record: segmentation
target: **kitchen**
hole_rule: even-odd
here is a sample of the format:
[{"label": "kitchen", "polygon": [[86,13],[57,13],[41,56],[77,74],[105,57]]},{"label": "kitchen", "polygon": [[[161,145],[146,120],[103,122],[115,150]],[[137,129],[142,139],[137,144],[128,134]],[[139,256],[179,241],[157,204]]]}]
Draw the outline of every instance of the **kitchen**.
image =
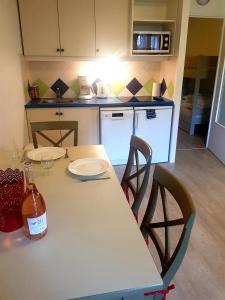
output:
[{"label": "kitchen", "polygon": [[[46,51],[41,58],[30,55],[21,60],[22,54],[20,42],[20,34],[17,16],[17,9],[14,1],[9,1],[4,7],[1,18],[2,22],[1,30],[3,38],[2,44],[6,46],[0,50],[3,57],[1,69],[2,94],[1,98],[2,114],[1,139],[1,147],[8,149],[16,144],[20,149],[25,144],[29,143],[24,107],[24,90],[26,93],[26,103],[29,101],[27,93],[27,85],[28,79],[31,84],[39,82],[39,92],[41,97],[51,98],[55,97],[55,93],[52,91],[51,87],[59,78],[69,87],[63,97],[66,98],[73,98],[79,95],[79,87],[77,83],[78,76],[83,75],[90,75],[98,79],[103,72],[105,77],[104,65],[106,66],[104,59],[96,58],[95,47],[92,48],[92,55],[87,54],[85,58],[83,52],[74,59],[73,54],[66,58],[62,51],[58,51],[59,57],[50,54]],[[161,55],[155,55],[148,58],[146,61],[144,57],[130,57],[129,53],[118,61],[119,63],[112,59],[110,73],[110,81],[111,97],[132,97],[132,93],[126,88],[134,78],[142,85],[141,89],[134,95],[139,97],[152,95],[152,88],[153,82],[162,83],[164,78],[166,83],[166,90],[163,96],[167,99],[173,100],[174,105],[173,112],[173,120],[171,128],[171,138],[169,144],[170,149],[169,160],[172,163],[175,159],[176,136],[178,121],[181,86],[182,77],[178,75],[182,68],[185,48],[185,32],[188,20],[188,4],[184,0],[184,7],[177,21],[176,27],[177,31],[176,35],[178,39],[174,45],[174,50],[177,56]],[[96,120],[99,116],[99,106],[91,108],[95,113],[94,118],[92,114],[85,117],[84,123],[92,119]],[[53,104],[41,104],[45,107],[34,108],[33,110],[41,109],[46,111],[49,109],[54,110],[54,119],[57,106]],[[33,44],[34,48],[41,45],[40,41],[34,37],[38,35],[32,35]],[[43,27],[40,31],[43,33],[45,29],[45,22],[40,22]],[[77,8],[70,11],[73,17]],[[97,133],[95,132],[90,134],[90,140]],[[180,24],[182,19],[182,25],[181,36],[179,30],[181,29]],[[76,106],[76,110],[85,108]],[[47,16],[51,15],[46,10]],[[54,46],[54,51],[59,48]],[[82,49],[86,49],[90,47],[82,47]],[[63,47],[65,53],[66,46]],[[129,52],[132,47],[128,47]],[[65,105],[62,109],[66,109]],[[87,109],[91,109],[89,105]],[[41,6],[44,8],[45,4]],[[97,137],[99,140],[99,133]]]},{"label": "kitchen", "polygon": [[[126,106],[130,106],[130,123],[128,132],[124,131],[120,136],[123,141],[122,154],[116,154],[113,148],[110,153],[114,152],[112,159],[116,164],[126,163],[129,147],[129,140],[132,133],[137,133],[148,140],[153,145],[153,162],[165,162],[173,158],[173,150],[169,153],[173,101],[164,101],[161,97],[158,102],[153,100],[152,96],[162,96],[174,100],[174,75],[177,60],[175,42],[179,37],[179,32],[176,32],[177,10],[181,8],[175,0],[170,7],[164,0],[158,8],[152,1],[121,1],[98,1],[79,2],[69,1],[58,1],[58,11],[56,11],[56,2],[50,1],[44,12],[37,13],[39,3],[20,1],[20,16],[27,77],[23,80],[38,86],[40,98],[55,98],[58,90],[63,99],[60,105],[64,112],[59,113],[52,110],[38,110],[38,104],[32,108],[30,103],[26,106],[26,110],[29,129],[29,122],[41,120],[46,121],[55,120],[60,113],[60,120],[76,119],[79,115],[79,131],[78,144],[97,144],[101,141],[108,150],[107,133],[111,138],[112,145],[117,138],[116,131],[120,128],[125,128],[121,118],[115,117],[113,107],[118,106],[116,110],[120,109],[122,114],[127,111]],[[76,97],[84,99],[82,91],[86,86],[89,90],[86,95],[88,99],[93,87],[98,98],[108,97],[107,101],[82,101],[83,107],[92,107],[92,113],[89,109],[76,110],[77,101],[69,108],[69,104],[65,103],[67,99]],[[147,111],[149,123],[152,127],[152,137],[147,138],[145,134],[144,115]],[[118,124],[115,129],[107,127],[105,130],[105,115],[109,116],[110,104],[112,104],[111,109],[112,124]],[[145,40],[152,47],[146,51],[146,45],[138,46],[138,40]],[[97,119],[92,123],[83,124],[85,117],[85,111],[92,120]],[[79,7],[79,17],[73,18],[71,12],[76,8],[72,5]],[[97,90],[101,82],[107,92],[100,94]],[[82,86],[79,79],[86,75],[87,83]],[[57,106],[44,105],[42,100],[41,107],[52,108]],[[45,29],[41,27],[40,18],[44,21]],[[59,23],[56,27],[57,15]],[[63,109],[62,104],[68,107]],[[76,57],[76,62],[71,56]],[[96,108],[101,108],[99,113]],[[84,117],[80,116],[84,111]],[[81,48],[86,50],[81,52]],[[104,113],[107,108],[108,113]],[[143,125],[138,127],[138,123]],[[44,48],[40,45],[44,44]]]}]

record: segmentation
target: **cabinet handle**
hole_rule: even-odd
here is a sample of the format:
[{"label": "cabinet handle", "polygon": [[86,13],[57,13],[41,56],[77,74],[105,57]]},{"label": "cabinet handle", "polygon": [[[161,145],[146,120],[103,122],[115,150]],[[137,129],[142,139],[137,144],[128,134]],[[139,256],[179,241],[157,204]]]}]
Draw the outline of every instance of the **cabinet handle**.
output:
[{"label": "cabinet handle", "polygon": [[56,51],[59,52],[60,52],[60,49],[58,47]]},{"label": "cabinet handle", "polygon": [[62,116],[63,114],[63,112],[60,112],[59,115]]},{"label": "cabinet handle", "polygon": [[100,49],[96,49],[96,52],[100,52]]},{"label": "cabinet handle", "polygon": [[63,48],[59,49],[62,51],[60,52],[64,52],[64,49]]},{"label": "cabinet handle", "polygon": [[59,112],[56,112],[55,115],[59,115]]}]

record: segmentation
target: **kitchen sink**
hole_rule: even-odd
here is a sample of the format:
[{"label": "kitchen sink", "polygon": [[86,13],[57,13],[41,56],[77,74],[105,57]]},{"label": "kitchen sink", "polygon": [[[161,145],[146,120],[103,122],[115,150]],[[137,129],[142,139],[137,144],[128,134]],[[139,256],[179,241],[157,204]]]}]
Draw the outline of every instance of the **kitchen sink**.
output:
[{"label": "kitchen sink", "polygon": [[[90,99],[69,98],[41,98],[37,100],[36,103],[45,104],[69,104],[73,103],[82,104],[90,104],[88,105],[94,104],[92,105],[99,104],[104,104],[107,102],[109,102],[109,99],[108,101],[105,99],[98,99],[94,98]],[[117,104],[119,102],[120,104],[120,101],[116,101],[114,98],[113,103],[115,103],[115,100]],[[110,103],[112,102],[112,99],[111,98]]]},{"label": "kitchen sink", "polygon": [[63,104],[75,103],[76,101],[76,99],[74,98],[40,98],[39,100],[38,98],[38,103],[55,104],[59,103],[61,104],[65,103]]}]

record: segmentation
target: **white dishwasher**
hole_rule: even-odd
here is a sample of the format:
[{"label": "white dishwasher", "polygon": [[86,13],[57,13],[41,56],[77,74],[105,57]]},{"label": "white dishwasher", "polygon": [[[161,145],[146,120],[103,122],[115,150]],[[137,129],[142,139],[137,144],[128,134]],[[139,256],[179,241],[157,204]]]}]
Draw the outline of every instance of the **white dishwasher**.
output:
[{"label": "white dishwasher", "polygon": [[[151,147],[153,152],[152,159],[152,163],[167,162],[169,159],[170,139],[172,116],[172,106],[161,106],[157,107],[134,107],[135,114],[134,121],[135,119],[134,126],[134,134],[146,141]],[[143,162],[143,158],[140,157],[140,162]]]},{"label": "white dishwasher", "polygon": [[120,108],[100,108],[100,141],[104,146],[112,164],[115,165],[126,164],[127,162],[129,150],[130,142],[131,135],[133,134],[133,122],[134,112],[132,107],[122,107]]}]

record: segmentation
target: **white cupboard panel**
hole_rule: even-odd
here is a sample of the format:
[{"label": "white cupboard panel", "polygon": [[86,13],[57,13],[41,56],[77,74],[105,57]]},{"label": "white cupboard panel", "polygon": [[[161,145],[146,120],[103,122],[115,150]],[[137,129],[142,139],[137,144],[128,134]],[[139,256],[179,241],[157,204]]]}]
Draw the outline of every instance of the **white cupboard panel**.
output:
[{"label": "white cupboard panel", "polygon": [[124,56],[128,55],[129,43],[129,0],[95,0],[96,29],[96,56],[107,56],[111,55],[116,56]]},{"label": "white cupboard panel", "polygon": [[[78,121],[78,145],[90,145],[99,144],[99,110],[96,106],[95,108],[60,108],[60,112],[64,113],[60,116],[60,120],[64,121],[68,120],[69,121]],[[72,140],[72,136],[67,138],[63,144],[63,146],[67,146],[71,145]]]},{"label": "white cupboard panel", "polygon": [[62,56],[95,56],[95,27],[94,4],[94,0],[58,0],[59,12],[59,22],[60,34],[61,48],[64,50],[61,53]]},{"label": "white cupboard panel", "polygon": [[59,56],[60,52],[56,50],[60,48],[59,37],[58,23],[57,0],[19,0],[19,2],[21,21],[22,33],[24,50],[24,54],[30,56]]},{"label": "white cupboard panel", "polygon": [[[96,108],[51,108],[29,109],[26,110],[29,133],[30,142],[32,142],[32,137],[30,127],[30,122],[53,121],[78,121],[78,145],[84,145],[99,144],[99,109],[95,107]],[[59,140],[61,136],[66,132],[63,131],[46,131],[47,135],[54,140]],[[65,140],[62,144],[62,146],[73,146],[73,134],[70,134]],[[42,138],[43,137],[38,137],[38,141],[40,145],[49,147],[50,143]]]},{"label": "white cupboard panel", "polygon": [[[59,112],[57,108],[49,108],[41,109],[35,108],[33,109],[27,109],[26,112],[27,117],[27,121],[29,136],[30,143],[33,143],[30,125],[31,122],[40,122],[57,121],[59,120],[59,116],[58,112]],[[45,132],[47,136],[48,136],[55,141],[60,139],[60,131],[54,131],[56,130],[52,131],[47,131]],[[39,145],[44,146],[52,146],[52,144],[42,137],[38,135],[37,137],[38,143]]]},{"label": "white cupboard panel", "polygon": [[[151,146],[153,153],[152,159],[152,163],[167,162],[169,158],[170,137],[171,127],[172,112],[172,108],[159,108],[157,109],[153,107],[149,107],[141,110],[135,110],[135,134],[146,141]],[[155,118],[147,118],[147,110],[155,111]]]}]

